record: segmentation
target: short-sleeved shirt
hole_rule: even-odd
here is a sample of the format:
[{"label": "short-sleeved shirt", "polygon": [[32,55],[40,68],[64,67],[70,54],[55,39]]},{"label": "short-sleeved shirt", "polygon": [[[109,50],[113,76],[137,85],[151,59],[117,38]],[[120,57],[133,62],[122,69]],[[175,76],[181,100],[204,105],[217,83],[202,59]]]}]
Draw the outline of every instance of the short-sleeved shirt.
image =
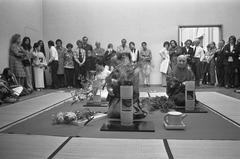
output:
[{"label": "short-sleeved shirt", "polygon": [[146,49],[146,50],[141,49],[140,52],[140,60],[144,62],[151,62],[152,58],[152,54],[150,49]]},{"label": "short-sleeved shirt", "polygon": [[53,46],[51,46],[49,51],[50,53],[50,58],[52,58],[57,61],[58,61],[58,53],[55,47]]}]

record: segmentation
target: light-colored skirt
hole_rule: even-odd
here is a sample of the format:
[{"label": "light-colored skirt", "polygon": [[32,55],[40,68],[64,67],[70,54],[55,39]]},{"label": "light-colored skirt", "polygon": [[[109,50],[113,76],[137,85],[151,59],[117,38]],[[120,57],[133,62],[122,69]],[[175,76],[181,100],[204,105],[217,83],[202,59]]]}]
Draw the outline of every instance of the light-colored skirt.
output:
[{"label": "light-colored skirt", "polygon": [[44,88],[45,87],[44,84],[44,68],[36,67],[34,67],[34,72],[35,86],[37,88]]}]

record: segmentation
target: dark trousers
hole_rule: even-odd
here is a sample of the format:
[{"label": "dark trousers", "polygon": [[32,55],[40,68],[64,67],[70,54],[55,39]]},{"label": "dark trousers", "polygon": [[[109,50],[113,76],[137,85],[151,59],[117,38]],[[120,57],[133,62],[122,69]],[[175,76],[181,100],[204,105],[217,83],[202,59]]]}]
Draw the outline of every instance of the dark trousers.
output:
[{"label": "dark trousers", "polygon": [[206,84],[210,82],[210,76],[209,72],[210,64],[206,62],[202,62],[201,64],[201,68],[202,76],[201,74],[202,80],[202,84]]},{"label": "dark trousers", "polygon": [[59,81],[57,75],[58,65],[58,61],[52,61],[51,64],[51,70],[52,84],[52,88],[56,88],[55,89],[59,88]]},{"label": "dark trousers", "polygon": [[68,68],[64,68],[65,73],[66,81],[67,86],[73,86],[74,76],[74,69]]},{"label": "dark trousers", "polygon": [[59,83],[59,87],[62,87],[60,88],[65,87],[65,78],[64,74],[57,74],[58,79]]},{"label": "dark trousers", "polygon": [[217,77],[219,86],[224,86],[224,67],[222,66],[217,65],[216,68]]},{"label": "dark trousers", "polygon": [[228,62],[224,67],[224,77],[225,85],[230,86],[234,86],[234,67],[233,62]]},{"label": "dark trousers", "polygon": [[82,72],[82,66],[81,68],[77,62],[74,62],[74,86],[77,88],[82,88],[82,84],[81,83],[83,76],[81,70]]},{"label": "dark trousers", "polygon": [[200,58],[193,58],[192,70],[195,76],[195,80],[196,86],[199,86],[199,84],[201,77],[201,65]]}]

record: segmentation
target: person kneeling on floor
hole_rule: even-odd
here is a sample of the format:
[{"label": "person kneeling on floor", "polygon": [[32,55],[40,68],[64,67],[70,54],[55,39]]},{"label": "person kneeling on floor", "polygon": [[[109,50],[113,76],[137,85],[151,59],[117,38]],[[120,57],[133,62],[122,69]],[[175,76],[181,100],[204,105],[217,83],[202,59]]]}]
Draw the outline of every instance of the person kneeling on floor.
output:
[{"label": "person kneeling on floor", "polygon": [[0,79],[0,104],[4,103],[2,102],[9,103],[13,103],[17,101],[17,97],[18,97],[14,91],[15,90],[13,90],[7,86],[7,84],[4,80]]},{"label": "person kneeling on floor", "polygon": [[10,70],[9,68],[5,68],[3,71],[3,72],[0,79],[0,96],[1,100],[6,101],[4,102],[12,103],[16,101],[19,96],[28,94],[27,89],[20,85],[18,83],[15,76]]},{"label": "person kneeling on floor", "polygon": [[174,101],[174,103],[178,106],[185,106],[185,87],[184,83],[187,81],[194,81],[195,79],[194,75],[191,69],[188,67],[187,62],[187,58],[185,55],[181,55],[177,57],[177,64],[173,69],[168,71],[169,72],[167,76],[167,92],[166,92],[169,97],[170,100]]}]

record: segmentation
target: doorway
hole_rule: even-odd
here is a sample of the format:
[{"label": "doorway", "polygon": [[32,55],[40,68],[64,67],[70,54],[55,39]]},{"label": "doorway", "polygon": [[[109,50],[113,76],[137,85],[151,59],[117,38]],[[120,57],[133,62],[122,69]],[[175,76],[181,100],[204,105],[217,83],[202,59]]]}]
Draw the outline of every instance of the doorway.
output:
[{"label": "doorway", "polygon": [[188,39],[194,40],[198,38],[199,40],[200,38],[201,44],[200,44],[205,50],[209,43],[213,41],[213,42],[218,43],[223,38],[222,25],[180,25],[178,28],[178,41],[180,46],[183,46],[185,41]]}]

